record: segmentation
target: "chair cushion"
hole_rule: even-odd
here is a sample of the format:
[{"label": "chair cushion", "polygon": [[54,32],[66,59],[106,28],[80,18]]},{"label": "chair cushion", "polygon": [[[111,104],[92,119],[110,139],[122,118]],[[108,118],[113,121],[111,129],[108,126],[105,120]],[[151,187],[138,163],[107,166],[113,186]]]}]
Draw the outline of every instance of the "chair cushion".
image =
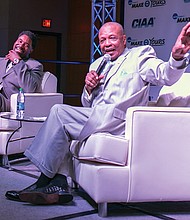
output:
[{"label": "chair cushion", "polygon": [[174,84],[170,86],[163,86],[162,89],[161,89],[156,103],[155,106],[159,106],[182,107],[189,107],[190,105],[190,89],[189,85],[190,81],[190,73],[184,73],[178,81]]},{"label": "chair cushion", "polygon": [[[10,120],[5,119],[0,117],[0,129],[1,133],[3,131],[12,131],[16,129],[18,126],[19,128],[19,123],[18,121]],[[0,116],[10,114],[10,112],[2,112],[1,111]]]},{"label": "chair cushion", "polygon": [[42,85],[42,93],[56,93],[57,91],[57,79],[55,75],[49,72],[45,72],[43,78],[42,83],[41,87]]},{"label": "chair cushion", "polygon": [[170,86],[163,86],[160,91],[159,94],[160,95],[164,94],[173,93],[174,96],[177,97],[186,97],[190,95],[190,85],[189,87],[190,81],[190,73],[184,73],[181,77],[177,82]]},{"label": "chair cushion", "polygon": [[169,93],[167,94],[163,94],[159,96],[157,102],[156,101],[155,106],[164,107],[168,106],[169,107],[190,107],[190,95],[185,97],[177,96],[176,98],[173,93]]},{"label": "chair cushion", "polygon": [[115,136],[108,133],[95,133],[90,136],[86,141],[81,144],[77,141],[72,141],[70,148],[71,152],[75,158],[82,160],[87,160],[101,163],[112,164],[116,165],[125,166],[127,162],[128,150],[128,140],[123,137],[119,136]]}]

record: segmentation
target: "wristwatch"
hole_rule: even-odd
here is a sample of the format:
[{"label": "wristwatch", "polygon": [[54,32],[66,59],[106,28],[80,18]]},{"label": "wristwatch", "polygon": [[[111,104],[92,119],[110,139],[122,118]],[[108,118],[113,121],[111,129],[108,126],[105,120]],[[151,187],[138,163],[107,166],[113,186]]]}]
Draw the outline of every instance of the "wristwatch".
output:
[{"label": "wristwatch", "polygon": [[14,58],[13,63],[14,64],[18,64],[20,60],[18,58]]}]

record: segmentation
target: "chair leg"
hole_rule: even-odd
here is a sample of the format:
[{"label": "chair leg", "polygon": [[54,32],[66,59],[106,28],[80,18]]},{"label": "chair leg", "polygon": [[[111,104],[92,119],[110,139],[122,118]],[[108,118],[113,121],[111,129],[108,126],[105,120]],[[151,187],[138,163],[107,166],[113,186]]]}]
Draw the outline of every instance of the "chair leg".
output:
[{"label": "chair leg", "polygon": [[98,215],[101,217],[106,217],[107,215],[107,203],[98,203]]},{"label": "chair leg", "polygon": [[6,166],[9,165],[9,160],[8,155],[2,155],[2,166]]},{"label": "chair leg", "polygon": [[69,178],[69,183],[71,184],[69,184],[71,188],[75,189],[79,189],[79,184],[76,182],[71,178]]},{"label": "chair leg", "polygon": [[8,157],[8,155],[2,155],[2,166],[5,167],[7,167],[11,172],[12,168]]}]

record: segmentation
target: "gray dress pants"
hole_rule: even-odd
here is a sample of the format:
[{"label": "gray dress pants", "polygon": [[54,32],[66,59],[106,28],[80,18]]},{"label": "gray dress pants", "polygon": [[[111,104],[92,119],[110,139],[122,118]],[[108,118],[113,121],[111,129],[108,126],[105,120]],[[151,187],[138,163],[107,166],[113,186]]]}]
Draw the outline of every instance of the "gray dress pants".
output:
[{"label": "gray dress pants", "polygon": [[92,111],[92,108],[79,107],[75,107],[63,104],[57,104],[52,107],[49,115],[36,136],[31,145],[27,148],[25,152],[25,156],[29,158],[39,169],[41,172],[50,178],[53,178],[56,173],[60,173],[67,176],[71,160],[69,149],[70,143],[73,140],[77,140],[78,136],[79,136],[80,132],[88,119]]}]

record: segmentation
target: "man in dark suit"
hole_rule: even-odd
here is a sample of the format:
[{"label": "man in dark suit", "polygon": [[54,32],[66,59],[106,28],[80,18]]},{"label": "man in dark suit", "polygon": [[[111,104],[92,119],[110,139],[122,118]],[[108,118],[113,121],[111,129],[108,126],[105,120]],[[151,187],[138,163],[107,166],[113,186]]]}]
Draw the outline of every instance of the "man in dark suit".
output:
[{"label": "man in dark suit", "polygon": [[10,98],[12,94],[18,92],[19,88],[23,88],[24,92],[27,92],[31,93],[36,92],[41,92],[41,84],[43,76],[43,68],[42,64],[35,60],[29,57],[36,45],[37,39],[35,34],[29,31],[22,31],[19,35],[13,46],[13,50],[12,48],[5,57],[0,57],[0,112],[5,111],[10,111]]}]

